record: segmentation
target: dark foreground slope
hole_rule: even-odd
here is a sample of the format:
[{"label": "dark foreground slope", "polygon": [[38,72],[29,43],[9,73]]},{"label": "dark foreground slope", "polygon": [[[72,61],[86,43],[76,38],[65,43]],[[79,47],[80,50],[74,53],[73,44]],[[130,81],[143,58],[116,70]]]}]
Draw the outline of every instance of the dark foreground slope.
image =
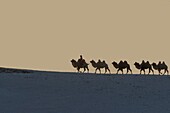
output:
[{"label": "dark foreground slope", "polygon": [[87,74],[65,73],[36,72],[32,73],[0,73],[0,109],[1,113],[169,113],[170,111],[169,102],[170,104],[170,76],[155,76],[133,75],[103,75]]},{"label": "dark foreground slope", "polygon": [[0,67],[0,73],[33,73],[35,71],[31,70],[21,69],[9,68]]}]

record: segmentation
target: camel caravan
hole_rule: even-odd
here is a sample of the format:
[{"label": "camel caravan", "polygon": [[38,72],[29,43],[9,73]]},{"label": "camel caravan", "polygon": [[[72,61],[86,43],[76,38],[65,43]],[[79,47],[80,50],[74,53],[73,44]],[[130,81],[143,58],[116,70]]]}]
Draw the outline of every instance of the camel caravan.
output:
[{"label": "camel caravan", "polygon": [[[139,70],[139,72],[141,75],[143,71],[143,74],[146,74],[146,70],[149,70],[148,75],[149,73],[150,75],[151,71],[154,76],[154,70],[158,71],[158,74],[161,75],[165,75],[165,74],[169,75],[168,67],[165,63],[163,60],[163,62],[159,61],[157,65],[154,61],[152,64],[148,61],[145,62],[143,59],[141,63],[135,62],[134,64],[135,68]],[[74,59],[71,60],[72,66],[77,69],[77,72],[81,72],[81,70],[79,69],[84,68],[83,73],[87,71],[88,73],[89,71],[89,63],[86,62],[85,59],[84,60],[81,54],[80,57],[77,61]],[[114,61],[112,63],[113,67],[118,70],[117,71],[116,74],[118,74],[120,70],[122,75],[123,73],[124,75],[124,69],[126,69],[126,74],[128,74],[130,70],[130,74],[132,74],[132,70],[129,63],[126,61],[127,60],[123,61],[122,60],[118,63]],[[105,73],[109,72],[107,73],[111,74],[111,72],[108,65],[105,60],[101,61],[100,58],[97,62],[93,60],[90,61],[91,64],[94,69],[95,67],[95,72],[96,74],[98,70],[101,75],[101,69],[104,69],[105,70],[104,74]],[[161,72],[164,71],[163,73]]]}]

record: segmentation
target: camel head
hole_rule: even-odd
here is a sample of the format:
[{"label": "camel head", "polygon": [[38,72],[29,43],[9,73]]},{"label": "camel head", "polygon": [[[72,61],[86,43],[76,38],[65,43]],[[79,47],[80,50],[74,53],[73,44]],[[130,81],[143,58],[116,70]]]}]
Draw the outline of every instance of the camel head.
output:
[{"label": "camel head", "polygon": [[78,67],[77,66],[77,64],[76,60],[72,59],[71,62],[74,68]]},{"label": "camel head", "polygon": [[141,65],[137,62],[135,62],[134,65]]},{"label": "camel head", "polygon": [[115,61],[113,61],[112,64],[117,64],[117,62]]},{"label": "camel head", "polygon": [[97,63],[93,60],[90,61],[90,62],[95,69],[97,67]]},{"label": "camel head", "polygon": [[117,62],[113,61],[112,63],[115,68],[119,68],[119,64],[118,66]]},{"label": "camel head", "polygon": [[152,66],[156,66],[157,64],[153,62],[152,65]]},{"label": "camel head", "polygon": [[95,63],[95,61],[93,60],[91,60],[90,63]]},{"label": "camel head", "polygon": [[76,60],[72,59],[71,61],[72,63],[76,62]]}]

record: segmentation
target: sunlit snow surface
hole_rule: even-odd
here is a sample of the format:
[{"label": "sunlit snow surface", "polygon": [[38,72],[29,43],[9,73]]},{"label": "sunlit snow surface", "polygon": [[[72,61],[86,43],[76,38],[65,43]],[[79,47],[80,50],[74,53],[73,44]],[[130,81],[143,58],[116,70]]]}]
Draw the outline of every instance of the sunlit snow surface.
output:
[{"label": "sunlit snow surface", "polygon": [[170,76],[149,75],[117,75],[113,74],[109,75],[101,74],[89,74],[62,72],[58,72],[54,73],[50,72],[35,72],[31,73],[0,73],[0,113],[170,113]]}]

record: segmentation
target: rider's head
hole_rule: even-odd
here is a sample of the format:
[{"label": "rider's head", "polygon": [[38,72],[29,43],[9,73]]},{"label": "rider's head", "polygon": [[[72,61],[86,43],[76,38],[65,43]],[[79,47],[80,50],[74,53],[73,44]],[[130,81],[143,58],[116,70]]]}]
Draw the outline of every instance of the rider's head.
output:
[{"label": "rider's head", "polygon": [[82,55],[80,55],[81,60],[82,59]]}]

